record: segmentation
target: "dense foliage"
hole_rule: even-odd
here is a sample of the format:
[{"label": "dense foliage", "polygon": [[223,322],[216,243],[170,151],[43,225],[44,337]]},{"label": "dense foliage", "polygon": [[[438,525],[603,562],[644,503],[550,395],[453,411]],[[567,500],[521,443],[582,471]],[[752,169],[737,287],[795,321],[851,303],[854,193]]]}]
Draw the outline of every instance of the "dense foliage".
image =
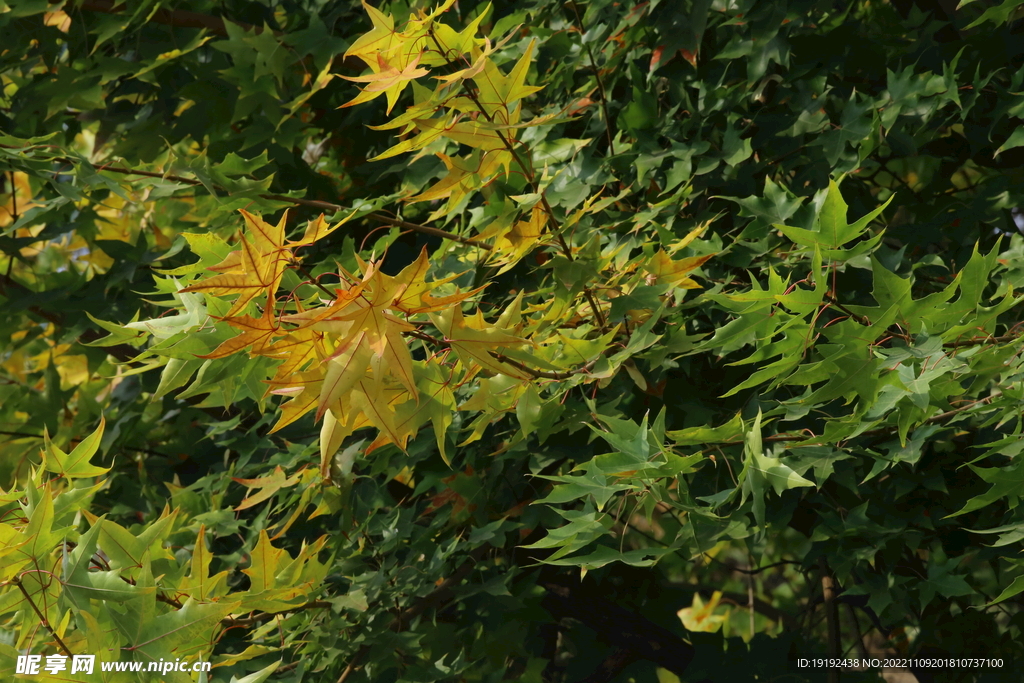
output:
[{"label": "dense foliage", "polygon": [[[797,656],[880,654],[1001,658],[1003,668],[909,668],[918,681],[1016,681],[1024,649],[1024,439],[1020,286],[1024,283],[1024,90],[1022,2],[750,0],[394,2],[378,7],[346,0],[0,1],[0,583],[0,667],[6,679],[195,681],[191,673],[15,673],[17,656],[95,654],[100,661],[212,660],[201,682],[323,681],[836,681],[839,673],[796,667]],[[841,673],[844,681],[882,680],[871,668]]]}]

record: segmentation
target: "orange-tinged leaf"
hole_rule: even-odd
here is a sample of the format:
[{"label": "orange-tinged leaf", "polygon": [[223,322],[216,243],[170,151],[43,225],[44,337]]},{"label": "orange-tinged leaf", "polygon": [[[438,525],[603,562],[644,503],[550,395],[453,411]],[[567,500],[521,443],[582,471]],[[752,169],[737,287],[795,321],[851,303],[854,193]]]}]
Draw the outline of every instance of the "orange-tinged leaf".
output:
[{"label": "orange-tinged leaf", "polygon": [[[378,438],[374,443],[374,448],[384,443],[393,443],[404,451],[409,437],[416,432],[408,423],[400,425],[396,423],[395,406],[406,402],[411,396],[406,390],[376,388],[365,378],[357,384],[357,389],[351,393],[353,406],[361,411],[380,432]],[[366,452],[368,453],[373,449],[368,448]]]},{"label": "orange-tinged leaf", "polygon": [[710,601],[705,605],[698,594],[694,593],[691,607],[680,609],[677,613],[685,628],[692,632],[717,632],[728,617],[728,611],[724,614],[714,614],[722,595],[721,591],[715,591]]},{"label": "orange-tinged leaf", "polygon": [[[304,378],[306,383],[297,387],[292,386],[287,389],[277,389],[270,392],[280,394],[291,393],[290,389],[295,388],[294,397],[281,406],[281,416],[270,433],[276,432],[298,419],[317,406],[320,382],[322,381],[322,375],[319,371],[299,372],[299,376]],[[308,376],[315,375],[315,380]]]},{"label": "orange-tinged leaf", "polygon": [[240,295],[226,315],[230,317],[236,315],[245,309],[248,304],[261,294],[273,296],[278,287],[290,254],[283,246],[284,232],[287,216],[287,211],[276,226],[272,226],[248,212],[241,210],[246,224],[246,229],[240,242],[241,273],[237,268],[233,251],[224,261],[213,268],[221,272],[183,289],[182,292],[200,292],[213,295]]},{"label": "orange-tinged leaf", "polygon": [[509,270],[531,250],[539,241],[546,223],[547,215],[539,204],[533,207],[529,220],[519,221],[506,233],[497,239],[493,253],[497,258],[497,263],[503,267],[498,271],[499,275]]},{"label": "orange-tinged leaf", "polygon": [[280,324],[277,319],[274,307],[275,303],[274,298],[270,297],[264,308],[264,312],[258,319],[247,315],[225,318],[225,322],[237,329],[242,330],[240,334],[223,342],[211,353],[196,356],[200,358],[221,358],[235,353],[251,346],[250,357],[264,355],[275,335],[280,334]]}]

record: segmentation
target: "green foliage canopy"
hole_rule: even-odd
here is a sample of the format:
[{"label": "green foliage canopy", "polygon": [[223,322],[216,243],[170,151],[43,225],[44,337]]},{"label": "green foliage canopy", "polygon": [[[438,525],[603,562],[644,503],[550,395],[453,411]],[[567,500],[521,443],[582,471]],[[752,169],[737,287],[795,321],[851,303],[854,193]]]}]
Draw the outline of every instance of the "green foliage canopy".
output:
[{"label": "green foliage canopy", "polygon": [[[0,0],[0,250],[0,435],[0,669],[13,672],[18,653],[97,654],[102,661],[212,660],[206,681],[580,681],[827,680],[834,674],[795,668],[794,655],[872,652],[1003,658],[1004,669],[911,670],[919,681],[1012,680],[1024,640],[1020,316],[1024,77],[1019,3],[849,2],[788,1],[392,3],[383,8],[341,0],[210,3]],[[880,680],[872,670],[843,673],[843,680]],[[139,674],[101,672],[112,683]],[[177,671],[152,680],[193,680]]]}]

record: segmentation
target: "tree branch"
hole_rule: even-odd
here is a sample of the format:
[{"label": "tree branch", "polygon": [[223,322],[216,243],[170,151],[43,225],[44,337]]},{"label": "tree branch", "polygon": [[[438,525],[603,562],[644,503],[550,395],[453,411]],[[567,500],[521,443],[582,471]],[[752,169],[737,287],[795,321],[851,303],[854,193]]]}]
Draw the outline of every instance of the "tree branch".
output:
[{"label": "tree branch", "polygon": [[[442,582],[429,594],[399,613],[389,625],[389,629],[396,632],[401,632],[410,626],[412,621],[428,609],[450,601],[454,596],[454,588],[466,578],[490,550],[489,546],[485,545],[479,547],[472,551],[467,559],[455,572]],[[363,645],[350,661],[336,683],[344,683],[354,670],[358,668],[369,650],[369,645]]]},{"label": "tree branch", "polygon": [[[829,658],[834,659],[839,658],[840,648],[840,638],[837,605],[834,600],[835,596],[833,579],[825,557],[821,556],[818,561],[821,574],[824,608],[826,612],[827,630],[827,650]],[[839,683],[839,672],[837,668],[828,668],[827,673],[828,683]]]},{"label": "tree branch", "polygon": [[252,617],[240,619],[228,618],[221,620],[221,624],[225,626],[236,627],[248,627],[257,625],[272,620],[278,616],[286,614],[292,614],[311,609],[321,609],[330,608],[333,604],[327,601],[317,600],[284,611],[258,614]]},{"label": "tree branch", "polygon": [[[379,222],[411,230],[488,250],[494,249],[491,245],[474,239],[460,236],[440,229],[396,219],[379,212],[374,212],[363,217]],[[199,187],[204,185],[198,180],[171,174],[127,168],[108,164],[95,167],[95,170],[121,174],[163,179]],[[275,194],[261,194],[259,198],[290,203],[295,205],[335,212],[345,211],[346,207],[326,201],[304,199]],[[73,165],[83,161],[65,157],[54,157],[52,161]],[[4,149],[20,149],[16,146],[1,145]]]},{"label": "tree branch", "polygon": [[[540,583],[547,591],[547,595],[542,601],[542,605],[555,619],[569,618],[576,619],[596,632],[600,639],[632,653],[632,658],[648,660],[682,677],[695,655],[695,648],[674,633],[639,614],[610,601],[577,581],[566,580],[566,582],[550,580]],[[624,655],[617,655],[613,665],[622,664],[625,660]],[[599,681],[612,680],[593,676],[587,681]],[[593,675],[599,676],[600,670]]]},{"label": "tree branch", "polygon": [[[218,36],[227,37],[227,32],[224,21],[221,17],[184,10],[169,10],[160,8],[149,18],[150,22],[174,27],[204,29]],[[123,3],[117,3],[113,0],[83,0],[79,6],[81,10],[109,14],[119,14],[127,9],[127,5]],[[264,28],[240,22],[233,22],[245,30],[261,33]]]}]

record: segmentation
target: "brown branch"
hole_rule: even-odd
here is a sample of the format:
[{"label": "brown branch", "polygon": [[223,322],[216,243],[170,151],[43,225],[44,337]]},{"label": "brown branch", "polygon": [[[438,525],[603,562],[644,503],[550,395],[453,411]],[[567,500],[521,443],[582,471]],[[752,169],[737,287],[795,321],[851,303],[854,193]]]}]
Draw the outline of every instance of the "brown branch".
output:
[{"label": "brown branch", "polygon": [[610,683],[615,680],[619,673],[628,666],[641,659],[632,649],[621,647],[615,647],[594,672],[578,683]]},{"label": "brown branch", "polygon": [[[838,658],[840,650],[840,637],[837,605],[834,601],[835,595],[833,579],[826,560],[823,555],[819,560],[824,606],[826,612],[827,630],[827,647],[828,657],[832,659]],[[839,683],[839,673],[837,668],[828,668],[827,673],[828,683]]]},{"label": "brown branch", "polygon": [[258,614],[252,617],[242,619],[226,618],[221,620],[222,625],[230,627],[248,627],[258,625],[282,615],[287,614],[292,614],[311,609],[323,609],[330,608],[333,604],[327,601],[318,600],[312,601],[296,607],[278,612],[264,613]]},{"label": "brown branch", "polygon": [[952,342],[943,343],[943,348],[959,348],[979,345],[988,343],[997,344],[1008,343],[1020,339],[1020,335],[1010,334],[999,336],[976,337],[964,340],[960,340]]},{"label": "brown branch", "polygon": [[[465,244],[488,250],[494,249],[491,245],[471,238],[464,237],[436,228],[400,220],[375,211],[364,218]],[[171,174],[139,170],[106,164],[95,167],[95,171],[104,171],[126,175],[133,175],[168,180],[198,187],[204,185],[199,180]],[[260,198],[270,200],[286,202],[296,205],[336,212],[345,211],[346,207],[326,201],[305,199],[273,194],[260,194]],[[64,157],[54,157],[52,161],[73,165],[82,161]],[[10,145],[0,145],[6,149],[20,149]],[[222,191],[227,191],[218,187]]]},{"label": "brown branch", "polygon": [[[432,592],[398,614],[388,626],[391,631],[400,632],[406,629],[414,619],[430,608],[450,601],[454,596],[454,588],[466,578],[489,551],[489,546],[484,545],[479,547],[472,551],[466,561],[450,576],[439,584]],[[369,645],[363,645],[351,659],[336,683],[344,683],[354,670],[358,668],[369,650]]]},{"label": "brown branch", "polygon": [[832,305],[850,316],[854,321],[863,326],[869,326],[873,323],[867,318],[854,313],[830,294],[826,294],[824,298]]},{"label": "brown branch", "polygon": [[[224,19],[216,16],[183,10],[167,10],[162,8],[155,11],[148,21],[158,24],[181,28],[188,28],[205,29],[218,36],[227,37],[227,32]],[[81,10],[110,14],[119,14],[127,9],[127,5],[123,3],[117,3],[113,0],[83,0],[79,6]],[[245,30],[261,33],[264,28],[240,22],[233,22]]]},{"label": "brown branch", "polygon": [[[488,251],[494,249],[491,245],[474,239],[465,237],[439,229],[394,218],[379,212],[374,212],[363,217],[382,223],[399,227],[469,245],[479,247]],[[313,200],[294,198],[281,195],[260,195],[261,198],[288,202],[307,207],[337,212],[347,210],[343,206],[320,200]]]},{"label": "brown branch", "polygon": [[[496,352],[487,352],[495,359],[528,373],[536,378],[544,378],[558,380],[568,379],[576,375],[580,371],[584,371],[590,364],[584,366],[577,371],[561,372],[544,371],[532,368],[520,362]],[[450,347],[450,343],[446,340],[437,338],[418,330],[403,331],[404,335],[416,338],[433,344],[439,346]]]},{"label": "brown branch", "polygon": [[[8,292],[8,288],[16,291],[18,295],[23,296],[36,294],[36,292],[20,284],[8,275],[0,274],[0,296],[5,296],[9,301],[12,297]],[[33,305],[25,308],[30,311],[50,322],[58,325],[62,319],[58,316]]]},{"label": "brown branch", "polygon": [[606,132],[609,148],[609,156],[616,156],[613,139],[612,125],[607,104],[607,95],[596,60],[589,44],[585,43],[585,32],[582,20],[575,0],[571,0],[569,4],[571,8],[581,35],[581,41],[589,57],[594,73],[601,100],[601,106],[606,125]]},{"label": "brown branch", "polygon": [[544,378],[558,380],[568,379],[579,373],[575,372],[557,372],[537,370],[501,354],[493,352],[489,352],[492,357],[499,361],[517,368],[532,375],[537,378]]}]

